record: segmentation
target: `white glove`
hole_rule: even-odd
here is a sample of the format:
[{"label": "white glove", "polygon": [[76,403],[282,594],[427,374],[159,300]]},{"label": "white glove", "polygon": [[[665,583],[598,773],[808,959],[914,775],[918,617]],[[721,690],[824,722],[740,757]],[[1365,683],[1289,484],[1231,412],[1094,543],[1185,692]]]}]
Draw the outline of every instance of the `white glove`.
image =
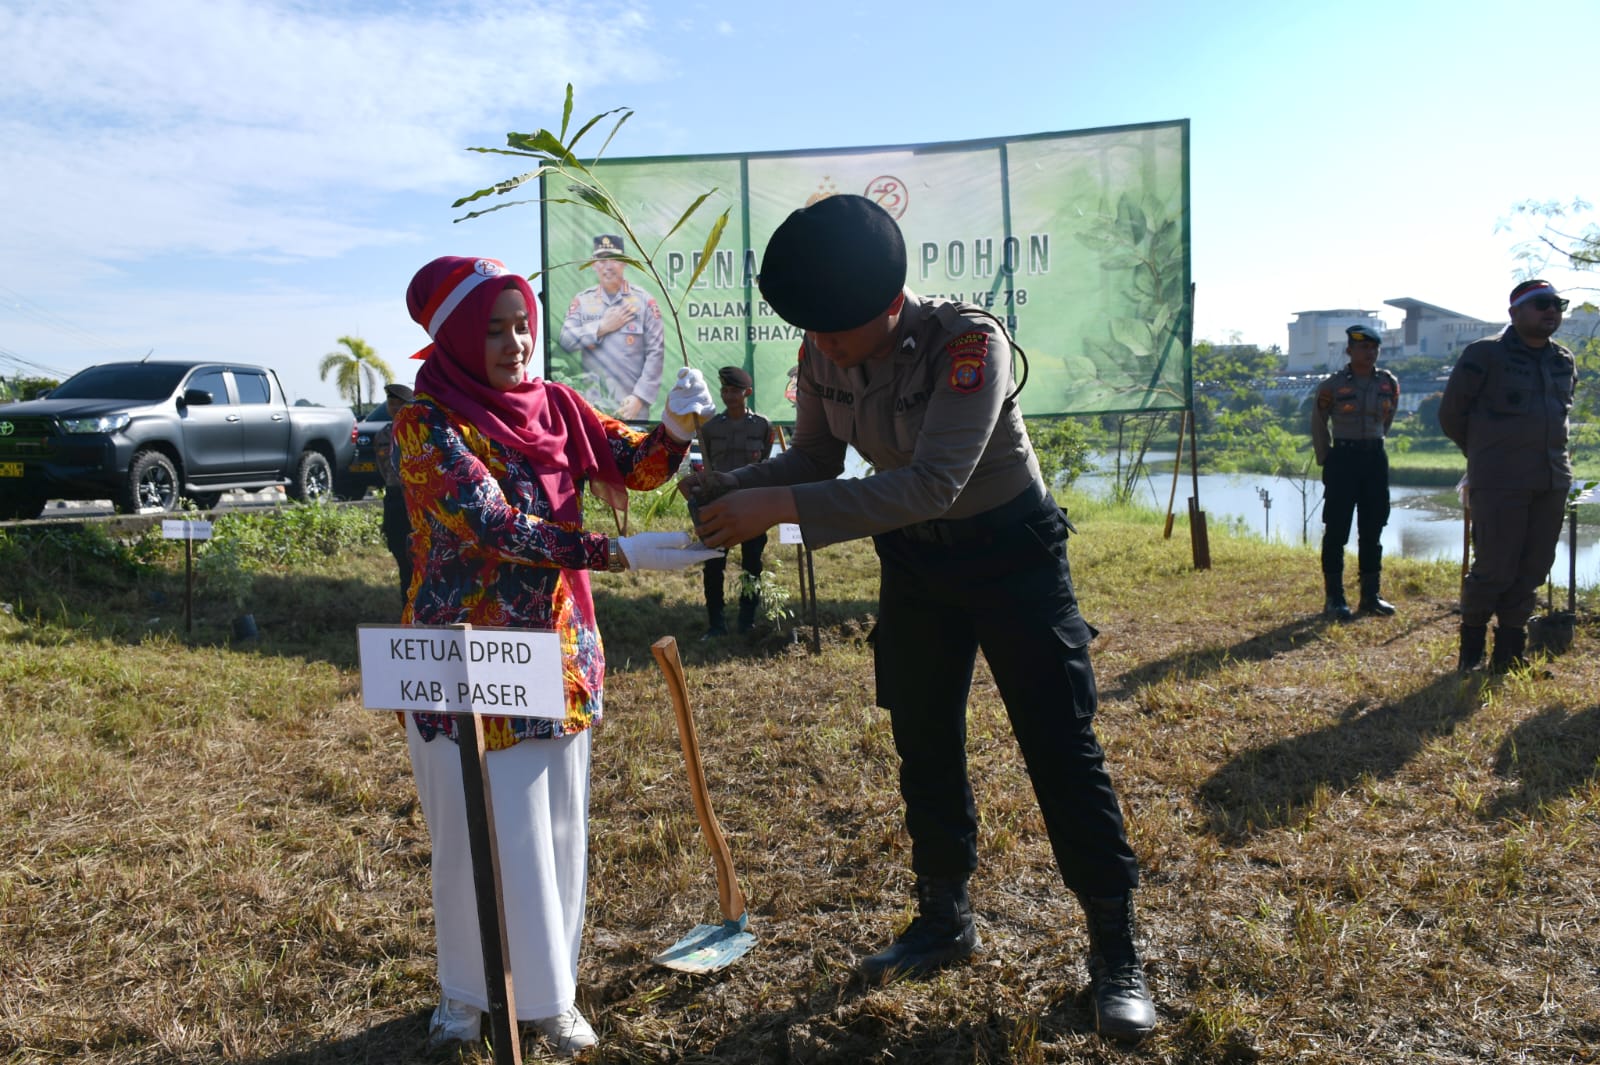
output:
[{"label": "white glove", "polygon": [[662,421],[671,436],[681,444],[693,439],[699,426],[715,412],[715,405],[710,391],[701,372],[688,366],[678,370],[675,384],[668,394],[663,411]]},{"label": "white glove", "polygon": [[722,555],[719,550],[703,547],[688,532],[648,532],[618,538],[617,542],[626,560],[629,570],[677,570]]}]

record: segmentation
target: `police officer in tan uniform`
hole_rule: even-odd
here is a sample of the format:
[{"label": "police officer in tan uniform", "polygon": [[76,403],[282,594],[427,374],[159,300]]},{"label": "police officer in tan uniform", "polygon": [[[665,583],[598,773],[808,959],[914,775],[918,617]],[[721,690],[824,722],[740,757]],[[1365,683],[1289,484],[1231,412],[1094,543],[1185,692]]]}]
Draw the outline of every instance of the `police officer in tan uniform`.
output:
[{"label": "police officer in tan uniform", "polygon": [[[859,196],[835,195],[793,212],[774,233],[764,252],[758,281],[763,298],[784,321],[802,328],[795,431],[790,449],[764,463],[697,477],[684,488],[720,496],[700,506],[697,528],[710,547],[736,544],[780,522],[796,522],[811,548],[871,535],[881,566],[879,613],[873,636],[878,702],[890,712],[916,883],[918,916],[886,950],[865,959],[860,969],[869,980],[924,974],[969,957],[978,946],[967,882],[977,866],[977,816],[966,765],[966,704],[977,652],[982,649],[1011,719],[1062,877],[1086,910],[1090,942],[1089,969],[1098,1030],[1110,1038],[1136,1042],[1154,1029],[1155,1015],[1134,938],[1133,895],[1139,871],[1093,725],[1098,695],[1087,646],[1094,632],[1079,613],[1066,553],[1068,522],[1046,487],[1013,394],[1012,345],[1002,325],[977,307],[917,296],[905,289],[906,249],[898,225],[878,204]],[[840,479],[850,444],[876,469],[870,477]]]},{"label": "police officer in tan uniform", "polygon": [[1326,593],[1323,615],[1344,622],[1352,618],[1343,588],[1344,555],[1353,518],[1357,520],[1360,611],[1389,617],[1396,609],[1380,597],[1382,548],[1380,538],[1390,513],[1388,466],[1384,442],[1399,403],[1400,383],[1390,371],[1376,367],[1381,339],[1373,325],[1357,324],[1346,328],[1348,365],[1319,383],[1311,413],[1311,435],[1324,486],[1322,562]]},{"label": "police officer in tan uniform", "polygon": [[584,379],[578,387],[594,405],[624,420],[635,421],[647,418],[660,390],[664,356],[664,330],[659,308],[653,297],[624,278],[624,264],[616,259],[624,254],[624,241],[619,235],[604,234],[594,238],[593,265],[600,283],[575,295],[569,305],[558,340],[566,351],[581,352]]},{"label": "police officer in tan uniform", "polygon": [[1526,625],[1537,603],[1537,590],[1552,566],[1573,475],[1568,442],[1568,415],[1575,395],[1576,369],[1572,352],[1552,340],[1568,304],[1546,280],[1531,280],[1515,286],[1510,295],[1510,325],[1499,336],[1474,342],[1464,350],[1449,377],[1438,414],[1441,428],[1466,454],[1474,559],[1462,586],[1459,670],[1466,672],[1482,665],[1490,617],[1497,618],[1491,668],[1499,673],[1525,665]]},{"label": "police officer in tan uniform", "polygon": [[[768,459],[772,448],[772,434],[769,420],[751,410],[746,405],[753,392],[753,378],[741,367],[725,366],[718,369],[724,410],[702,426],[700,432],[702,446],[713,470],[731,470]],[[727,555],[723,554],[704,563],[703,586],[708,615],[707,637],[727,635],[724,613],[724,587]],[[769,537],[765,531],[740,545],[741,571],[758,580],[763,570],[762,557]],[[747,634],[753,627],[760,598],[747,586],[741,585],[739,600],[738,632]]]}]

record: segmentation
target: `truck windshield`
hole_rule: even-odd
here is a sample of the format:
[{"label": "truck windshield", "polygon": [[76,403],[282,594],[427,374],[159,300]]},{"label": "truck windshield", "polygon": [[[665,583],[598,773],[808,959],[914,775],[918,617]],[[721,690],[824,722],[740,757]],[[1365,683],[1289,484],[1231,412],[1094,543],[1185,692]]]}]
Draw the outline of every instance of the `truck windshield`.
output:
[{"label": "truck windshield", "polygon": [[50,399],[114,399],[136,401],[157,401],[170,397],[191,367],[180,365],[153,363],[133,363],[92,367],[75,375],[49,393]]}]

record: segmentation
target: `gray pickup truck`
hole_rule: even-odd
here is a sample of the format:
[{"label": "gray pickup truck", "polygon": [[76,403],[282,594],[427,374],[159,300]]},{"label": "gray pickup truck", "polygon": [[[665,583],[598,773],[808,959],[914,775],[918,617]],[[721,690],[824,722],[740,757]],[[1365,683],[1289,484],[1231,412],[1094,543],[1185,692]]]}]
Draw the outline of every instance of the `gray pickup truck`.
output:
[{"label": "gray pickup truck", "polygon": [[0,406],[0,519],[37,518],[48,499],[110,499],[120,513],[172,511],[185,496],[204,509],[214,506],[224,491],[284,486],[291,498],[308,501],[330,494],[353,456],[355,418],[349,409],[289,405],[273,371],[225,362],[142,362],[100,364],[74,375],[43,398]]}]

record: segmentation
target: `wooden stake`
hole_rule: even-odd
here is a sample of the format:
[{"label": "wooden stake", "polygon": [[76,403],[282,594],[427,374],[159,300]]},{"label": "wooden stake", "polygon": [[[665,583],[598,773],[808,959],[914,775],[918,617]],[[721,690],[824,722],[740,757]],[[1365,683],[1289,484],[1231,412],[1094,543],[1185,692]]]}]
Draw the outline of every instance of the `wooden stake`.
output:
[{"label": "wooden stake", "polygon": [[1173,477],[1165,523],[1163,539],[1171,539],[1174,523],[1174,509],[1176,488],[1181,470],[1181,464],[1183,445],[1189,412],[1186,408],[1180,415],[1180,428],[1177,447],[1174,457]]},{"label": "wooden stake", "polygon": [[490,1030],[495,1065],[521,1065],[522,1061],[516,1016],[509,946],[505,929],[503,891],[486,762],[486,744],[481,717],[474,712],[455,712],[476,903],[489,1010]]}]

